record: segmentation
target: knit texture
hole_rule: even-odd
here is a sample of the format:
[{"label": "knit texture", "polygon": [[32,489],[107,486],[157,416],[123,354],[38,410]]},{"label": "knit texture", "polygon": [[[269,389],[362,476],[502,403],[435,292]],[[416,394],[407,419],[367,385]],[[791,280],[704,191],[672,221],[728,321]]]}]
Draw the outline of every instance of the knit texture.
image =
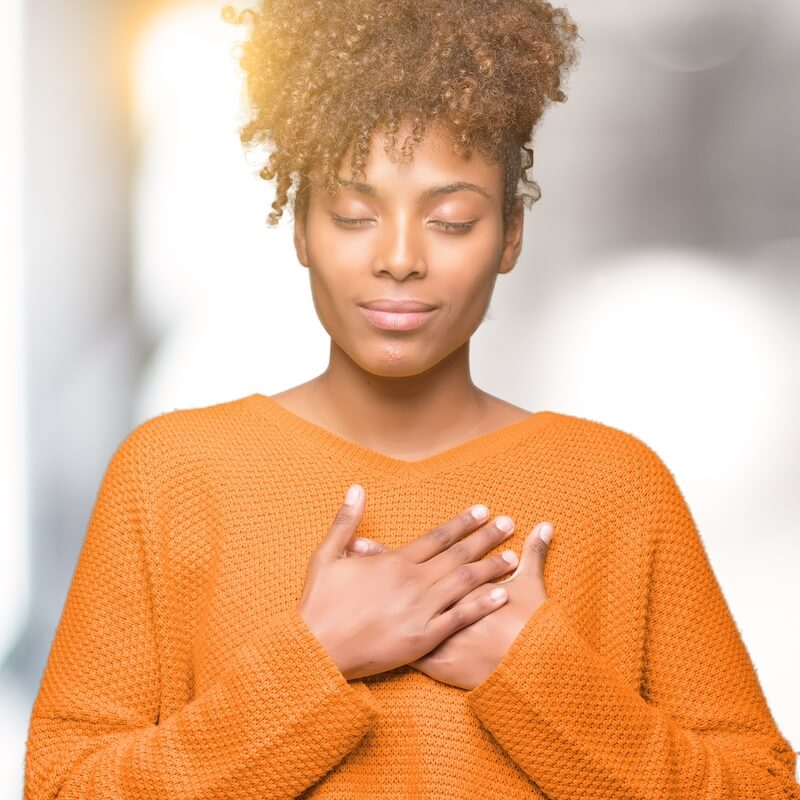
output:
[{"label": "knit texture", "polygon": [[[446,800],[529,798],[575,800],[798,800],[794,751],[775,726],[754,667],[711,567],[689,508],[670,471],[651,448],[631,434],[598,422],[546,410],[418,461],[399,460],[354,443],[288,410],[268,396],[254,394],[217,405],[170,411],[138,425],[117,448],[103,477],[31,715],[25,766],[25,800],[151,800],[304,798]],[[520,547],[529,531],[544,518],[556,526],[544,567],[547,600],[534,612],[494,671],[470,691],[439,682],[407,665],[349,682],[297,612],[309,558],[327,532],[351,482],[366,487],[366,507],[358,533],[395,548],[409,542],[478,501],[516,521],[515,534],[486,555]]]}]

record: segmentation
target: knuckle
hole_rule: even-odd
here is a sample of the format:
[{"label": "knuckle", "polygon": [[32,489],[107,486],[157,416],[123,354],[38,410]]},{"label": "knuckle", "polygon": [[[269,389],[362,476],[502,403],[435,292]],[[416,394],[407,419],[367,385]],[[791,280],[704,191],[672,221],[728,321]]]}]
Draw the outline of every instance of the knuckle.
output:
[{"label": "knuckle", "polygon": [[349,508],[343,506],[338,509],[335,516],[333,521],[333,525],[340,525],[349,523],[351,518]]},{"label": "knuckle", "polygon": [[452,616],[453,622],[456,627],[461,627],[466,623],[465,615],[463,607],[460,604],[453,607],[450,612]]},{"label": "knuckle", "polygon": [[459,561],[469,560],[470,555],[470,548],[462,541],[458,541],[449,549],[450,555]]},{"label": "knuckle", "polygon": [[475,569],[469,564],[463,564],[458,567],[455,573],[459,580],[468,583],[472,583],[475,579]]},{"label": "knuckle", "polygon": [[446,546],[450,543],[452,537],[446,526],[438,526],[432,530],[429,535],[431,539],[435,540],[438,544]]},{"label": "knuckle", "polygon": [[530,541],[528,545],[528,549],[535,553],[540,555],[544,555],[547,551],[547,544],[537,536]]}]

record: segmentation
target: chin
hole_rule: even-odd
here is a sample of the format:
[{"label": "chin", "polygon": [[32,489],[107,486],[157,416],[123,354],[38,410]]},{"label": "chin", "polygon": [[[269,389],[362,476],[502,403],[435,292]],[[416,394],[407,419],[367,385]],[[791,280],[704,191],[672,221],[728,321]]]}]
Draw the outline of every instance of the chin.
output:
[{"label": "chin", "polygon": [[387,344],[383,349],[383,359],[386,364],[402,364],[404,360],[404,355],[401,348],[393,344]]},{"label": "chin", "polygon": [[358,358],[353,358],[354,362],[367,373],[384,378],[406,378],[418,375],[429,369],[434,364],[424,363],[420,364],[419,360],[410,351],[410,347],[401,343],[385,343],[368,353],[361,352]]}]

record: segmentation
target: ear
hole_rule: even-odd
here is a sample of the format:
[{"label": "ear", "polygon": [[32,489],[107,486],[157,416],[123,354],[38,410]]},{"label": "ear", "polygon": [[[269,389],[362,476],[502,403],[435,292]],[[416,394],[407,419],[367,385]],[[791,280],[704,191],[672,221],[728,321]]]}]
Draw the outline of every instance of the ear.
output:
[{"label": "ear", "polygon": [[524,206],[520,197],[517,197],[515,205],[515,209],[506,231],[504,245],[498,270],[498,273],[503,274],[511,271],[514,267],[521,251],[524,217]]}]

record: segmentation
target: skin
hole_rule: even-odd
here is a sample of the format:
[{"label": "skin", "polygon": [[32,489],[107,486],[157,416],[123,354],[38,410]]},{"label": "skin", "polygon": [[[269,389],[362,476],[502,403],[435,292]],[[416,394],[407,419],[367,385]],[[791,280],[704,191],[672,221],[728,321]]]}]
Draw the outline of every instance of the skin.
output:
[{"label": "skin", "polygon": [[[344,183],[335,199],[313,184],[306,216],[296,215],[294,240],[299,263],[308,270],[315,309],[331,340],[328,369],[308,382],[272,396],[286,408],[343,437],[386,455],[409,461],[421,459],[529,416],[530,412],[480,390],[470,378],[469,341],[488,309],[497,275],[511,272],[520,253],[524,217],[521,206],[504,233],[502,217],[504,169],[476,152],[466,159],[456,154],[433,124],[407,164],[393,162],[383,151],[382,131],[375,132],[361,181],[374,189],[349,185],[349,169],[343,165],[337,174]],[[542,574],[547,546],[535,529],[526,538],[517,571],[503,583],[508,595],[501,608],[488,602],[489,580],[514,567],[494,557],[494,571],[488,576],[482,554],[496,544],[496,520],[483,527],[483,549],[448,546],[436,568],[414,560],[414,571],[431,597],[440,597],[443,584],[435,591],[430,576],[459,586],[447,605],[455,603],[470,623],[448,631],[448,636],[406,637],[400,619],[389,626],[368,592],[356,603],[356,585],[392,585],[385,564],[394,564],[394,579],[412,568],[406,553],[390,551],[374,540],[362,556],[350,548],[366,500],[363,489],[355,510],[344,508],[310,563],[300,610],[310,628],[336,659],[346,677],[361,676],[407,663],[441,681],[470,689],[494,670],[529,617],[547,598]],[[425,325],[409,331],[386,331],[372,326],[356,305],[380,297],[419,299],[438,307]],[[356,641],[365,653],[376,633],[375,619],[383,630],[394,627],[400,640],[382,643],[393,656],[384,662],[374,649],[372,659],[354,652]],[[423,190],[456,182],[475,183],[483,192],[463,189],[424,199]],[[441,608],[426,607],[425,630],[443,632]],[[468,231],[447,229],[447,223],[474,223]],[[353,602],[345,614],[343,593]],[[435,537],[435,529],[413,544]],[[335,217],[365,221],[349,224]],[[424,637],[426,651],[415,647]],[[355,560],[361,572],[354,581]],[[349,165],[349,151],[340,164]],[[347,619],[347,637],[340,629]]]},{"label": "skin", "polygon": [[[396,164],[388,159],[376,134],[365,168],[366,182],[378,189],[375,197],[344,187],[332,204],[323,190],[312,190],[306,220],[296,216],[294,241],[299,262],[308,269],[313,301],[321,323],[331,337],[328,368],[313,380],[273,396],[288,408],[364,446],[403,460],[416,460],[528,416],[530,412],[499,399],[478,388],[470,378],[469,341],[487,311],[497,276],[512,271],[521,249],[523,218],[522,210],[504,240],[502,227],[503,165],[489,163],[477,153],[467,160],[456,155],[433,127],[414,152],[413,164]],[[432,319],[413,331],[382,331],[370,325],[355,304],[384,296],[420,299],[439,306]],[[425,188],[465,180],[483,187],[490,197],[466,189],[423,202],[417,198]],[[469,233],[446,231],[439,223],[476,221]],[[337,222],[331,215],[370,220],[357,228]],[[340,168],[339,176],[346,181],[347,169]],[[349,164],[349,151],[341,164]]]},{"label": "skin", "polygon": [[[371,551],[362,556],[348,552],[348,546],[362,517],[365,503],[364,488],[356,485],[361,492],[351,503],[341,506],[326,536],[310,558],[298,612],[348,680],[382,672],[407,664],[435,679],[463,689],[473,689],[496,668],[529,618],[547,599],[543,576],[548,538],[541,538],[541,524],[527,537],[518,569],[503,585],[503,596],[493,600],[486,582],[511,568],[500,555],[482,559],[478,557],[508,536],[493,522],[485,524],[466,510],[404,546],[392,550],[373,541]],[[484,506],[484,520],[490,511]]]}]

